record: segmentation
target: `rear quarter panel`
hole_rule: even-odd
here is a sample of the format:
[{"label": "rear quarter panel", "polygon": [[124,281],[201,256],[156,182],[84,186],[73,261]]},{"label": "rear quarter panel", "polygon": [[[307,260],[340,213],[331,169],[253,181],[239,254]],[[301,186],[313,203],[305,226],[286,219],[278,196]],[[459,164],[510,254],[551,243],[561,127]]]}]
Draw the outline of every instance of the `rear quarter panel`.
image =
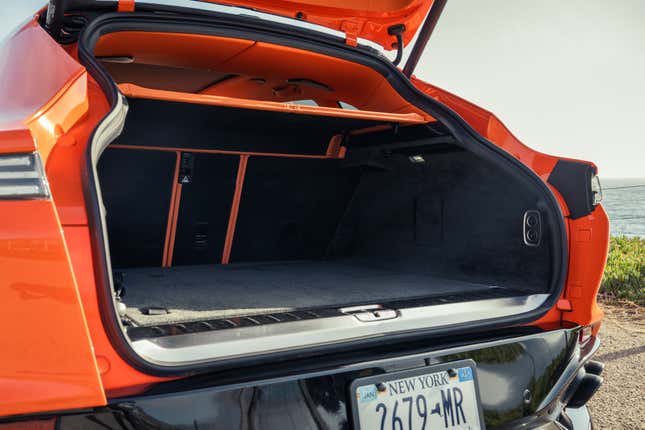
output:
[{"label": "rear quarter panel", "polygon": [[[36,200],[0,200],[0,322],[0,416],[102,405],[106,402],[76,281],[55,203],[51,198]],[[42,30],[35,21],[30,21],[0,46],[0,154],[32,152],[37,151],[45,164],[59,136],[87,112],[87,76],[85,70]]]},{"label": "rear quarter panel", "polygon": [[[412,83],[421,91],[451,108],[456,112],[474,129],[484,137],[510,154],[527,166],[545,182],[558,201],[565,219],[568,241],[569,263],[567,280],[561,296],[561,301],[535,324],[554,322],[562,320],[582,325],[595,324],[596,333],[603,314],[597,303],[597,296],[606,261],[609,239],[609,221],[606,213],[601,205],[596,206],[595,210],[586,216],[574,220],[569,215],[569,210],[564,199],[557,189],[547,182],[550,175],[558,161],[570,159],[546,154],[534,150],[520,142],[495,115],[447,91],[412,77]],[[582,161],[595,167],[592,162]]]}]

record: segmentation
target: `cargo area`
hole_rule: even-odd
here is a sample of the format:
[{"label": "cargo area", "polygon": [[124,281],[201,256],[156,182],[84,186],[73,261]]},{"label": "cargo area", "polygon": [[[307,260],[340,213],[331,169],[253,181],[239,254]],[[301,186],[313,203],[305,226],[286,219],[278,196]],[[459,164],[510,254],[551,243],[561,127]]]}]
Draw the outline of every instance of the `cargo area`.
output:
[{"label": "cargo area", "polygon": [[[123,132],[102,154],[97,168],[106,214],[107,233],[115,290],[122,304],[122,318],[130,327],[153,327],[201,321],[236,326],[286,319],[305,319],[341,314],[349,307],[397,308],[549,293],[552,286],[552,214],[546,211],[541,191],[463,147],[439,124],[397,124],[371,119],[312,115],[129,97],[129,111]],[[536,236],[526,242],[527,219]]]},{"label": "cargo area", "polygon": [[[368,304],[375,304],[453,294],[499,292],[499,288],[484,284],[440,278],[425,274],[408,273],[402,269],[376,267],[368,262],[338,261],[301,261],[189,266],[180,266],[166,269],[152,268],[140,268],[125,270],[128,282],[127,296],[123,299],[128,305],[127,316],[136,323],[144,325],[212,319],[227,319],[242,316],[266,315],[291,312],[299,310],[338,308]],[[146,315],[147,310],[151,308],[167,309],[170,313],[158,315]]]}]

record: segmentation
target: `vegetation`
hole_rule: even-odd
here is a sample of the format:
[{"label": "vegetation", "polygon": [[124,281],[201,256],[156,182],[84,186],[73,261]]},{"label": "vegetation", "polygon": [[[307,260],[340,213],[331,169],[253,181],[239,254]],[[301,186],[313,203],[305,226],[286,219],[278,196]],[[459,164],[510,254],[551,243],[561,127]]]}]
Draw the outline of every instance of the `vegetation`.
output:
[{"label": "vegetation", "polygon": [[608,299],[615,299],[628,300],[645,307],[645,239],[638,238],[616,237],[612,237],[610,240],[609,254],[603,278],[600,292],[603,298]]}]

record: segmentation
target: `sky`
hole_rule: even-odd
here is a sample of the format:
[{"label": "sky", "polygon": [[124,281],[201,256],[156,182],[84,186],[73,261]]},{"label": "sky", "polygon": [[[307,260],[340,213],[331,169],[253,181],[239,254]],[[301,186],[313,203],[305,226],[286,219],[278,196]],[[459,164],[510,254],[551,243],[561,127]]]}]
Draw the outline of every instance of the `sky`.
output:
[{"label": "sky", "polygon": [[[600,177],[611,178],[645,177],[645,19],[645,0],[566,0],[448,0],[447,5],[415,73],[420,78],[454,93],[496,114],[519,139],[534,149],[556,155],[593,161],[598,165]],[[44,4],[45,0],[1,0],[0,5],[0,39],[13,28]]]}]

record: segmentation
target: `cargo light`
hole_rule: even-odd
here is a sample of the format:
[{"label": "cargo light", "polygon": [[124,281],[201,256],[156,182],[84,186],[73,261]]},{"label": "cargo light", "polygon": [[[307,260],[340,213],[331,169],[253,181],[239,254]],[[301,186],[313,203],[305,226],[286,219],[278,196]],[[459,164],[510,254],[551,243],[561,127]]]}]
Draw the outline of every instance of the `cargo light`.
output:
[{"label": "cargo light", "polygon": [[49,188],[40,157],[37,153],[30,153],[26,154],[22,154],[0,155],[0,200],[31,199],[49,198],[50,194]]}]

